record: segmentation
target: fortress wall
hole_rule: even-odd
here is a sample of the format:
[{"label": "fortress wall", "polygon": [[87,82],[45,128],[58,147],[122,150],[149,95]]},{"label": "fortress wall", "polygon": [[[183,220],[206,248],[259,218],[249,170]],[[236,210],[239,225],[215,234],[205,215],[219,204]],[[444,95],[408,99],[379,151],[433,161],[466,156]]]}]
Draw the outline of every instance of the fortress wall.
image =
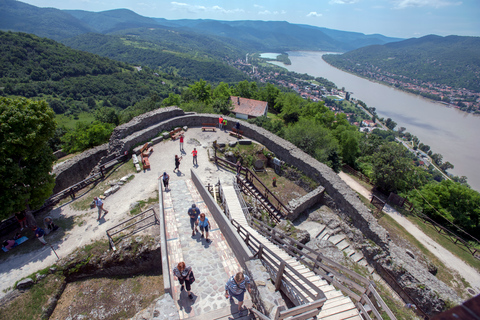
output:
[{"label": "fortress wall", "polygon": [[[178,107],[168,107],[155,110],[137,117],[115,129],[108,145],[103,145],[87,151],[60,166],[53,171],[57,174],[57,184],[53,192],[57,192],[84,179],[101,158],[108,153],[121,153],[132,148],[137,144],[144,143],[150,140],[164,130],[170,130],[175,127],[200,127],[204,123],[218,123],[218,114],[204,114],[186,113]],[[343,182],[333,170],[324,164],[319,162],[289,142],[257,126],[241,121],[241,126],[244,136],[255,140],[264,145],[279,158],[289,164],[298,168],[325,188],[326,192],[334,199],[340,209],[351,217],[354,226],[361,230],[369,238],[385,249],[388,245],[388,234],[385,229],[380,226],[370,212],[359,199],[355,192]],[[239,119],[225,117],[228,122],[227,129],[231,129]]]},{"label": "fortress wall", "polygon": [[129,122],[116,127],[111,135],[110,142],[124,138],[139,131],[168,119],[184,115],[186,113],[181,109],[172,105],[172,107],[160,108],[146,113],[138,116],[134,118]]},{"label": "fortress wall", "polygon": [[[280,159],[297,168],[324,187],[326,192],[333,198],[341,210],[350,216],[355,227],[361,230],[365,235],[383,248],[388,247],[389,237],[385,229],[379,225],[369,210],[360,200],[355,192],[343,182],[333,170],[326,165],[316,160],[291,143],[279,137],[260,127],[241,121],[241,126],[244,136],[255,140],[264,145]],[[163,108],[152,112],[154,119],[167,119],[162,122],[158,123],[151,119],[146,118],[147,114],[142,115],[142,123],[151,125],[123,139],[123,152],[132,148],[135,144],[144,143],[150,140],[163,130],[170,130],[175,127],[200,127],[204,123],[218,123],[218,114],[186,114],[182,112],[176,111],[177,107],[164,108],[166,114],[161,116]],[[135,119],[128,123],[123,125],[123,132],[129,132],[133,130],[129,125],[137,129],[139,121]],[[228,122],[227,129],[231,129],[239,119],[225,117]],[[183,115],[167,118],[166,115],[174,115],[179,113]]]},{"label": "fortress wall", "polygon": [[56,184],[53,190],[53,193],[57,193],[87,178],[92,169],[96,166],[100,159],[108,154],[108,144],[104,144],[91,149],[90,149],[54,167],[53,172],[56,176],[55,180]]}]

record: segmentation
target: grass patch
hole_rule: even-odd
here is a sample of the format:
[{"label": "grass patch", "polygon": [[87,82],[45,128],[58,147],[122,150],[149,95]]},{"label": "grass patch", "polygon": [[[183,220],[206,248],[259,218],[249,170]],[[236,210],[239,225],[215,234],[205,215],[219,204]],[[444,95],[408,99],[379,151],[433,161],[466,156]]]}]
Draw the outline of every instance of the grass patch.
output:
[{"label": "grass patch", "polygon": [[49,298],[51,298],[61,286],[64,279],[62,275],[56,274],[49,274],[49,275],[37,283],[29,290],[23,293],[17,298],[0,308],[0,318],[4,320],[15,320],[40,319],[42,312],[42,308],[47,305]]},{"label": "grass patch", "polygon": [[436,276],[437,278],[445,283],[455,290],[458,295],[463,298],[468,298],[465,289],[470,286],[458,273],[448,268],[432,253],[426,248],[413,236],[392,218],[385,214],[378,220],[379,224],[385,228],[389,232],[390,236],[395,243],[401,247],[409,249],[416,253],[416,259],[417,259],[426,263],[429,261],[435,265],[438,269]]},{"label": "grass patch", "polygon": [[130,215],[134,216],[144,211],[153,203],[158,203],[159,199],[158,191],[157,193],[156,191],[156,196],[153,198],[150,197],[146,200],[141,200],[137,202],[133,209],[130,210]]},{"label": "grass patch", "polygon": [[480,261],[473,256],[469,251],[461,246],[455,244],[446,236],[437,232],[433,227],[423,222],[421,218],[413,215],[404,209],[402,208],[395,207],[395,209],[403,214],[410,221],[414,224],[427,235],[443,247],[475,269],[480,273]]},{"label": "grass patch", "polygon": [[94,121],[95,119],[93,113],[87,112],[82,112],[75,115],[68,115],[60,114],[56,115],[55,119],[59,127],[60,126],[64,126],[68,129],[74,129],[76,128],[76,124],[82,122],[86,123],[90,123]]}]

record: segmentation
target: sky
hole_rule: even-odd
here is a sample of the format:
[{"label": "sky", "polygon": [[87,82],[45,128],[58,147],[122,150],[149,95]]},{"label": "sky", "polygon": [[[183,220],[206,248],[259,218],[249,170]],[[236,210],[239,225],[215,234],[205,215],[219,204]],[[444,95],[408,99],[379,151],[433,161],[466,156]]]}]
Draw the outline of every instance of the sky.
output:
[{"label": "sky", "polygon": [[480,0],[300,0],[179,0],[173,1],[163,0],[24,0],[22,2],[41,7],[51,7],[61,9],[76,9],[96,12],[122,8],[129,9],[143,16],[173,20],[178,19],[252,20],[277,21],[287,21],[291,23],[305,24],[339,30],[359,32],[367,34],[373,34],[377,33],[392,37],[409,38],[434,34],[442,36],[450,35],[473,36],[480,36]]}]

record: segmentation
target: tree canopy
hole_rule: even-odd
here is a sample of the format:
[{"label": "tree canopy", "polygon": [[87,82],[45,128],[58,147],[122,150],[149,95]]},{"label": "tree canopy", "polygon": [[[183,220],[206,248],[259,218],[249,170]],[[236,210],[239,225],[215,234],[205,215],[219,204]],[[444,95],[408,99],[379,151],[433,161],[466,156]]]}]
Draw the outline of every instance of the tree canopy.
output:
[{"label": "tree canopy", "polygon": [[15,99],[0,97],[0,177],[0,201],[3,209],[0,214],[0,218],[5,218],[18,211],[24,210],[29,206],[33,209],[41,206],[51,193],[55,183],[54,178],[50,173],[55,158],[48,144],[49,139],[54,136],[56,126],[53,111],[45,101],[35,101],[23,98]]}]

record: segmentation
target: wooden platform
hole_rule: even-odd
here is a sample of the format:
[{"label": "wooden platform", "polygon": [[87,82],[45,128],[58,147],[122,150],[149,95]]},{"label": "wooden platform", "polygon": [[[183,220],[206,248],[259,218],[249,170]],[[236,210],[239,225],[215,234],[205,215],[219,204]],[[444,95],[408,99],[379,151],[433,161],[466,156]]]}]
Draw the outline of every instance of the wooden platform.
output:
[{"label": "wooden platform", "polygon": [[[319,319],[333,320],[354,319],[362,320],[362,318],[354,304],[349,297],[345,297],[342,292],[338,290],[306,267],[294,259],[282,249],[278,247],[254,229],[250,227],[244,215],[239,201],[237,195],[233,186],[222,185],[223,189],[230,212],[232,218],[247,229],[248,232],[261,242],[265,246],[272,251],[310,281],[322,290],[327,298],[318,316]],[[304,293],[301,289],[297,288],[299,292]],[[309,298],[310,302],[314,299]]]}]

